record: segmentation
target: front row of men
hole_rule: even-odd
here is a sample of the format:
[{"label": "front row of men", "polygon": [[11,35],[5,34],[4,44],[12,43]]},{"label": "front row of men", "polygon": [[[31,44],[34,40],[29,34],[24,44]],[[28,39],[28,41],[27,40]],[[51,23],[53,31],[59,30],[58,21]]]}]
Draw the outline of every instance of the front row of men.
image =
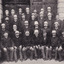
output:
[{"label": "front row of men", "polygon": [[5,32],[3,36],[4,36],[1,40],[1,44],[0,48],[1,46],[1,51],[2,51],[4,56],[2,56],[6,59],[8,60],[6,61],[13,61],[13,60],[17,61],[18,59],[23,60],[23,59],[26,60],[28,58],[32,59],[30,60],[34,59],[43,58],[44,60],[47,59],[45,60],[50,59],[52,59],[52,56],[54,52],[55,60],[59,59],[57,58],[59,57],[60,62],[62,59],[62,53],[61,55],[62,51],[63,49],[64,51],[64,32],[63,30],[61,34],[63,35],[60,37],[58,37],[57,34],[56,30],[52,30],[51,34],[49,37],[48,32],[44,31],[40,33],[42,34],[39,34],[39,30],[35,29],[37,30],[34,30],[34,34],[32,35],[31,36],[30,31],[26,30],[28,31],[25,31],[24,37],[20,35],[20,32],[19,31],[15,31],[15,34],[13,38],[12,39],[9,37],[9,33],[7,32]]}]

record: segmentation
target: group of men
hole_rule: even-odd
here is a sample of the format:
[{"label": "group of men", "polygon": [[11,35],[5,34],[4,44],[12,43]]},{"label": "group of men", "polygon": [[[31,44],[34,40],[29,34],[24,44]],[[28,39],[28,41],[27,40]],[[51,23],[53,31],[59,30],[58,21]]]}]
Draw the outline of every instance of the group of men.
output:
[{"label": "group of men", "polygon": [[[52,59],[52,55],[54,51],[54,56],[56,61],[57,60],[59,56],[59,61],[63,60],[62,59],[62,52],[64,49],[64,38],[63,21],[60,20],[58,15],[56,15],[56,19],[52,19],[53,17],[53,15],[51,11],[51,7],[47,7],[47,11],[48,12],[44,13],[44,8],[41,8],[40,12],[38,14],[38,12],[35,8],[33,12],[30,12],[30,8],[28,7],[27,6],[24,12],[22,8],[19,8],[18,10],[18,14],[17,12],[16,14],[14,9],[10,9],[12,10],[10,11],[6,9],[5,11],[5,15],[3,16],[2,23],[0,23],[0,55],[1,53],[0,57],[2,57],[6,59],[8,61],[13,61],[13,60],[17,61],[18,59],[23,60],[27,60],[25,59],[30,58],[32,61],[32,59],[36,59],[43,58],[45,60]],[[3,52],[3,56],[2,54]]]}]

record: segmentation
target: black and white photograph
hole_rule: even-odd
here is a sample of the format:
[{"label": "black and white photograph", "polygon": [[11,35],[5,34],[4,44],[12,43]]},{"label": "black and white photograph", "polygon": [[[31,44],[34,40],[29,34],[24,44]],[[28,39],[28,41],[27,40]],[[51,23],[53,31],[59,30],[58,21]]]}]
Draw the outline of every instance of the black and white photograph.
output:
[{"label": "black and white photograph", "polygon": [[64,64],[64,0],[0,0],[0,64]]}]

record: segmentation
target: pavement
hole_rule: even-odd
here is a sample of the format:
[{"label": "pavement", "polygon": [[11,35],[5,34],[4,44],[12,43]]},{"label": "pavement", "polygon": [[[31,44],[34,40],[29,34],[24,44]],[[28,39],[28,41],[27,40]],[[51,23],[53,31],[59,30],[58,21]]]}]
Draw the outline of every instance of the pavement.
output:
[{"label": "pavement", "polygon": [[22,61],[18,60],[17,62],[13,61],[14,62],[6,62],[6,61],[2,63],[0,63],[1,64],[64,64],[64,61],[58,62],[60,61],[50,60],[42,60],[44,59],[32,60],[32,62],[29,58],[28,60],[24,61],[26,60]]}]

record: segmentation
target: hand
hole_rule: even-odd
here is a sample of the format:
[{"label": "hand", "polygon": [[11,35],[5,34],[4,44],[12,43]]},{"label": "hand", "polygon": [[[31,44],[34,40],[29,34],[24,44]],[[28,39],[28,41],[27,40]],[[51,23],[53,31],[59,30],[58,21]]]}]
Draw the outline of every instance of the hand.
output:
[{"label": "hand", "polygon": [[14,46],[15,49],[18,49],[16,48],[18,47]]},{"label": "hand", "polygon": [[58,47],[56,47],[56,50],[58,50]]},{"label": "hand", "polygon": [[50,49],[52,49],[52,46],[50,46]]},{"label": "hand", "polygon": [[62,49],[61,45],[58,50],[61,51]]},{"label": "hand", "polygon": [[36,45],[37,50],[38,48],[38,46]]},{"label": "hand", "polygon": [[48,50],[48,46],[46,46],[47,51]]},{"label": "hand", "polygon": [[6,52],[8,50],[5,48],[2,49]]},{"label": "hand", "polygon": [[19,47],[21,50],[22,46],[22,45],[20,45]]},{"label": "hand", "polygon": [[32,47],[30,47],[30,50],[34,50],[34,48]]},{"label": "hand", "polygon": [[10,47],[10,50],[14,50],[14,48],[12,47]]},{"label": "hand", "polygon": [[41,46],[41,49],[44,49],[44,46]]},{"label": "hand", "polygon": [[25,51],[26,49],[24,46],[22,50]]}]

